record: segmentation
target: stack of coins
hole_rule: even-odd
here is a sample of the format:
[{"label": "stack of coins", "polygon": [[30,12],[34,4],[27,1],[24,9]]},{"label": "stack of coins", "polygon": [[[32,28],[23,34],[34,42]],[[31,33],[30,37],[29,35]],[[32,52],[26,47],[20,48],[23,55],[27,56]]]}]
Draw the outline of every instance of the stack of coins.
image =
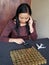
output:
[{"label": "stack of coins", "polygon": [[33,47],[31,48],[24,49],[18,50],[16,50],[10,51],[10,55],[14,65],[37,65],[46,64],[47,63],[46,59],[42,56],[40,52]]}]

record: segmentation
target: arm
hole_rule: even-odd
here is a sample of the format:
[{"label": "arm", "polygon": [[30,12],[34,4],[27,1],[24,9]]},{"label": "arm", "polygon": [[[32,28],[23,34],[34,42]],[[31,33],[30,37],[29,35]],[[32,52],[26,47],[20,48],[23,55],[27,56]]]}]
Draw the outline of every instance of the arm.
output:
[{"label": "arm", "polygon": [[36,28],[36,26],[34,22],[33,23],[31,30],[32,29],[31,31],[30,29],[30,37],[32,40],[36,40],[37,38],[37,34],[35,26]]},{"label": "arm", "polygon": [[12,38],[0,37],[0,41],[3,42],[14,42],[18,44],[21,44],[26,42],[21,38],[19,38],[15,39],[17,38]]},{"label": "arm", "polygon": [[23,43],[25,41],[23,39],[19,38],[15,39],[17,38],[9,38],[10,33],[11,34],[14,27],[15,26],[13,22],[12,24],[12,20],[11,22],[10,20],[4,29],[0,37],[0,41],[5,42],[15,42],[19,44]]},{"label": "arm", "polygon": [[7,42],[8,42],[10,33],[11,33],[13,26],[14,28],[14,23],[13,25],[12,21],[8,21],[7,25],[5,27],[0,36],[0,41]]},{"label": "arm", "polygon": [[34,21],[30,15],[29,25],[30,31],[30,38],[33,40],[37,39],[37,34],[36,30],[35,26],[36,28]]}]

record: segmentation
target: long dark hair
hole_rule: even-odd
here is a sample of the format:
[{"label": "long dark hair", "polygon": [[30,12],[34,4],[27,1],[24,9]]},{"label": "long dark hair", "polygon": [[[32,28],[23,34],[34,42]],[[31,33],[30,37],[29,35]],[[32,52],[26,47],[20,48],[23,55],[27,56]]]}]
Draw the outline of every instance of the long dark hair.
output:
[{"label": "long dark hair", "polygon": [[[13,19],[16,19],[16,31],[18,32],[19,29],[18,29],[20,25],[20,23],[19,18],[18,18],[20,13],[28,13],[30,16],[32,14],[30,6],[26,3],[21,3],[23,4],[20,4],[16,11],[16,14]],[[26,29],[28,33],[29,34],[30,34],[29,30],[29,26],[27,21],[26,25]]]}]

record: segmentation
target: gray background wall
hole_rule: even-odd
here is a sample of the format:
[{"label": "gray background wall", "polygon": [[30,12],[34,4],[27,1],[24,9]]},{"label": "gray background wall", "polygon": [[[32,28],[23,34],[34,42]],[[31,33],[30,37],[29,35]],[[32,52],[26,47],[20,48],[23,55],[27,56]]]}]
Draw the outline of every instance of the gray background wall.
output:
[{"label": "gray background wall", "polygon": [[36,22],[36,28],[38,36],[38,38],[43,38],[48,37],[49,39],[49,0],[32,0],[31,6],[32,10],[32,16],[34,20],[35,18]]}]

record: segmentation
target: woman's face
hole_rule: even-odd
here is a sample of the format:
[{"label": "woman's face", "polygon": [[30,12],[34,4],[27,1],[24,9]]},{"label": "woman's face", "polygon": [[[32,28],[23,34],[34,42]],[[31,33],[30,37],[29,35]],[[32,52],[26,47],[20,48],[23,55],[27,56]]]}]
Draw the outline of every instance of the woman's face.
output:
[{"label": "woman's face", "polygon": [[27,13],[20,13],[19,15],[19,19],[20,23],[25,23],[29,20],[29,16],[31,16]]}]

